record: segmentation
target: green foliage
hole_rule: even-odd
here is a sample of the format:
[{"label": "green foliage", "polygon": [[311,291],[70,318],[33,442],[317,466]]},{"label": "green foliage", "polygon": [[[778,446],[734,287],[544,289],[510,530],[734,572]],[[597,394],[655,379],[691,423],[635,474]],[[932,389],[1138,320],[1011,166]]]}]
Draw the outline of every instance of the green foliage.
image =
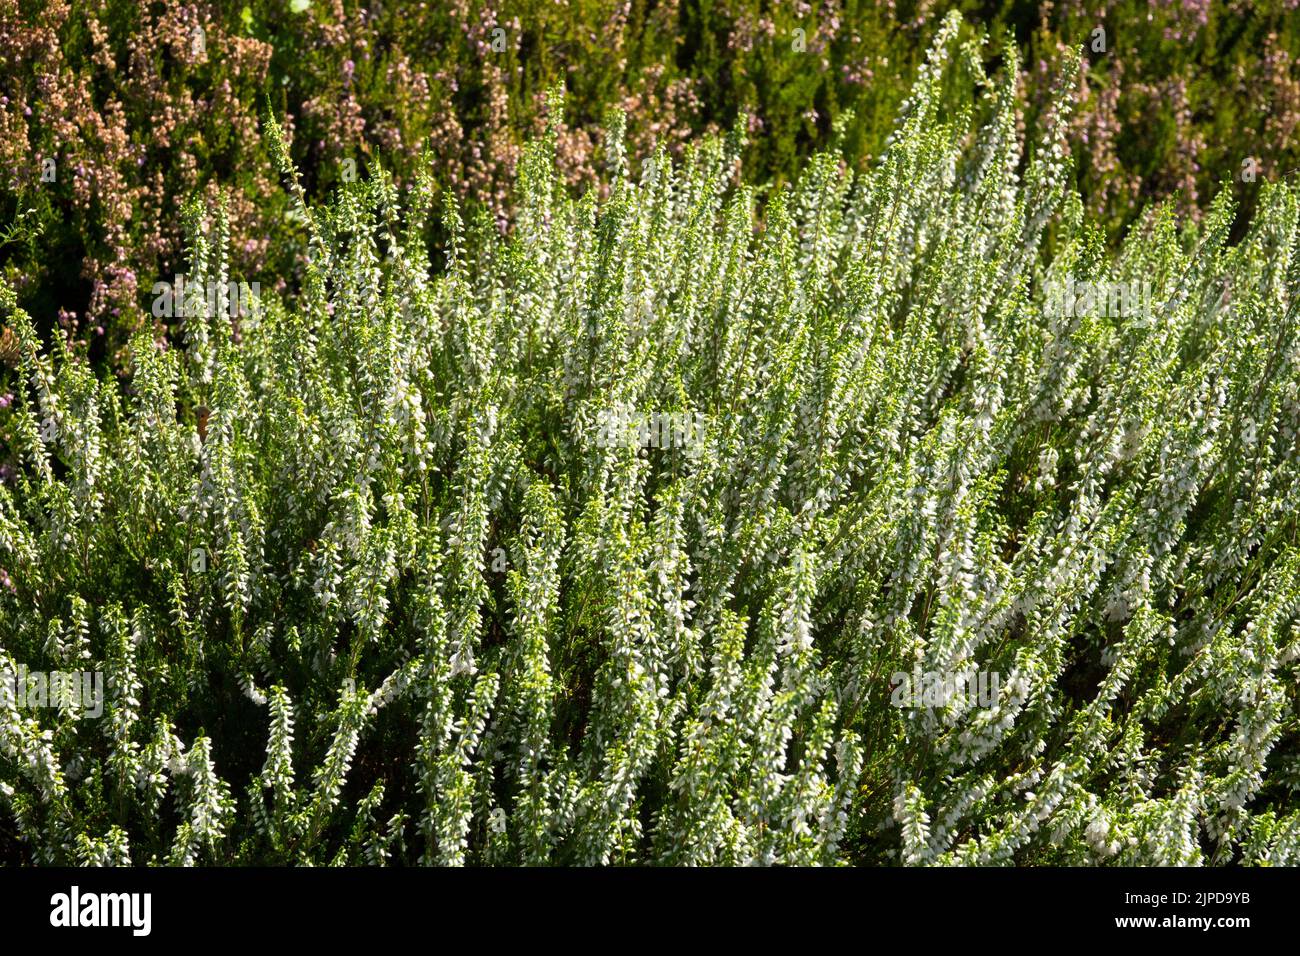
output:
[{"label": "green foliage", "polygon": [[[1114,239],[1151,203],[1176,195],[1182,215],[1197,218],[1220,182],[1231,178],[1248,213],[1260,186],[1300,168],[1300,27],[1289,0],[1188,4],[1134,0],[1050,4],[825,0],[792,3],[728,0],[629,3],[622,0],[457,0],[451,4],[341,0],[296,6],[281,0],[239,2],[7,0],[0,11],[0,222],[27,213],[40,240],[0,244],[0,270],[48,335],[57,327],[88,346],[94,360],[121,369],[132,334],[166,331],[150,312],[153,286],[182,270],[184,233],[176,197],[225,194],[231,218],[231,274],[247,280],[274,275],[293,288],[299,279],[297,225],[267,169],[266,104],[280,117],[307,195],[317,201],[348,180],[384,165],[401,187],[414,183],[431,156],[440,186],[485,207],[502,227],[513,215],[511,193],[524,142],[546,123],[546,91],[558,83],[567,88],[570,123],[557,137],[557,162],[570,186],[603,184],[607,147],[599,127],[610,107],[626,112],[628,161],[637,166],[664,147],[679,161],[688,142],[747,118],[746,169],[759,189],[794,182],[813,153],[831,144],[856,171],[880,158],[910,78],[945,11],[955,7],[971,16],[961,40],[990,68],[990,52],[970,45],[979,34],[1012,34],[1025,67],[1016,109],[1031,128],[1039,122],[1064,55],[1083,46],[1086,56],[1068,137],[1086,207]],[[1095,49],[1097,28],[1106,30],[1104,49]]]},{"label": "green foliage", "polygon": [[[1243,241],[1229,242],[1235,208],[1225,192],[1200,224],[1179,228],[1169,206],[1147,215],[1112,257],[1069,182],[1070,62],[1027,154],[1017,131],[1014,55],[995,78],[962,51],[955,17],[942,27],[878,165],[857,174],[826,153],[761,206],[738,172],[743,130],[633,170],[612,123],[610,193],[573,199],[556,164],[560,120],[521,156],[514,228],[505,236],[421,179],[405,198],[382,171],[311,207],[293,182],[288,196],[307,235],[300,295],[264,294],[248,316],[203,308],[185,319],[171,348],[137,335],[126,381],[101,378],[58,338],[47,353],[11,288],[0,289],[21,384],[0,423],[12,472],[0,500],[0,670],[103,672],[107,689],[100,718],[10,701],[0,708],[0,844],[10,862],[570,864],[1295,863],[1300,562],[1294,501],[1300,489],[1300,192],[1270,185]],[[999,675],[992,700],[963,695],[900,706],[898,688],[913,673]],[[225,225],[215,207],[206,233],[193,222],[188,280],[226,285]],[[1150,312],[1085,299],[1059,309],[1050,290],[1065,284],[1151,283]],[[434,270],[424,236],[436,209],[447,240]],[[289,151],[272,124],[271,154],[292,175]]]}]

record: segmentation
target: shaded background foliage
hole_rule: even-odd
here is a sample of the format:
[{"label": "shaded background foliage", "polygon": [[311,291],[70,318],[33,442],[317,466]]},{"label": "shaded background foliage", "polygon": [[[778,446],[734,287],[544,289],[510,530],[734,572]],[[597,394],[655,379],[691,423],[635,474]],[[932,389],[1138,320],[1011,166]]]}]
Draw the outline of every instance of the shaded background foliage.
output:
[{"label": "shaded background foliage", "polygon": [[[600,185],[602,119],[611,106],[628,112],[628,149],[636,159],[665,144],[677,155],[690,136],[725,129],[748,113],[747,180],[760,184],[793,180],[801,162],[840,130],[839,145],[848,164],[861,168],[880,152],[929,34],[953,6],[994,36],[1010,28],[1021,47],[1025,86],[1021,120],[1031,122],[1043,107],[1064,51],[1083,44],[1085,57],[1071,137],[1084,202],[1115,236],[1151,200],[1177,195],[1182,213],[1196,217],[1219,181],[1239,176],[1248,156],[1258,160],[1258,179],[1275,178],[1300,165],[1294,134],[1300,111],[1296,0],[1209,2],[917,3],[871,0],[816,2],[597,0],[426,3],[254,0],[248,4],[126,0],[87,2],[1,0],[0,13],[0,220],[8,224],[0,266],[34,316],[53,316],[97,358],[120,365],[129,335],[150,323],[151,287],[180,270],[181,203],[192,194],[226,191],[235,245],[232,273],[275,286],[300,278],[302,231],[274,186],[262,126],[268,106],[283,116],[309,196],[323,196],[356,162],[360,175],[379,158],[401,184],[410,183],[426,146],[433,154],[441,185],[488,207],[503,229],[521,144],[545,123],[545,91],[556,81],[566,86],[570,123],[560,137],[559,160],[571,185]],[[40,181],[45,158],[57,162],[57,182]],[[1247,213],[1253,206],[1253,182],[1238,187]],[[1093,49],[1097,26],[1106,29],[1105,52]]]}]

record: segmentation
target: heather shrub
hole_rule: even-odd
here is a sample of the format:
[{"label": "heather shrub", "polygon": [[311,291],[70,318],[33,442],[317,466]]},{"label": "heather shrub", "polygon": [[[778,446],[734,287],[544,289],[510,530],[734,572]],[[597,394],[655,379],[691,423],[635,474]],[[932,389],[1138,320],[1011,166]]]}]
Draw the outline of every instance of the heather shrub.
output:
[{"label": "heather shrub", "polygon": [[1138,221],[1146,203],[1170,197],[1183,217],[1200,218],[1224,180],[1233,180],[1245,222],[1253,216],[1261,182],[1283,180],[1300,166],[1294,143],[1300,116],[1300,27],[1295,0],[1255,3],[1244,0],[1185,3],[1162,0],[1108,0],[1099,4],[1070,0],[1039,11],[1039,24],[1015,24],[1040,83],[1027,78],[1031,112],[1049,98],[1046,81],[1058,71],[1060,60],[1082,44],[1084,51],[1078,104],[1070,135],[1078,171],[1078,184],[1090,212],[1115,239],[1120,228]]},{"label": "heather shrub", "polygon": [[557,129],[556,160],[571,186],[605,188],[606,147],[599,127],[609,106],[627,113],[626,150],[640,164],[663,146],[679,161],[692,138],[730,128],[742,113],[749,125],[743,160],[755,188],[794,182],[812,153],[831,144],[852,168],[863,172],[880,156],[915,65],[944,12],[956,5],[973,17],[962,38],[1013,29],[1025,64],[1016,107],[1030,129],[1038,125],[1064,54],[1083,45],[1087,51],[1068,136],[1085,206],[1114,240],[1148,203],[1174,194],[1183,216],[1197,218],[1220,181],[1232,178],[1249,213],[1261,184],[1300,167],[1293,136],[1300,111],[1299,41],[1292,0],[1190,5],[1129,0],[1096,4],[908,3],[856,0],[770,4],[747,0],[632,4],[617,0],[459,0],[455,3],[249,2],[2,0],[0,13],[0,218],[22,222],[0,247],[0,270],[46,335],[58,328],[89,347],[94,362],[123,367],[130,338],[140,330],[167,331],[151,310],[153,285],[183,270],[183,199],[201,193],[211,205],[223,189],[234,241],[228,251],[234,275],[268,272],[294,288],[300,281],[298,231],[271,176],[262,122],[269,105],[281,121],[306,192],[313,201],[382,163],[400,188],[409,188],[431,155],[438,186],[487,209],[502,229],[511,218],[511,192],[524,142],[545,124],[545,91],[558,81],[566,86],[570,123]]},{"label": "heather shrub", "polygon": [[[1201,223],[1180,224],[1169,205],[1151,211],[1112,255],[1072,187],[1065,136],[1077,64],[1070,62],[1028,147],[1016,126],[1015,52],[997,77],[957,51],[957,20],[943,24],[878,165],[856,174],[825,153],[762,204],[742,172],[744,127],[633,169],[617,113],[610,121],[611,188],[574,198],[557,166],[559,120],[521,156],[514,227],[503,235],[485,212],[467,220],[426,172],[404,196],[385,173],[342,186],[328,204],[308,203],[277,124],[268,139],[307,239],[302,290],[231,310],[228,224],[219,205],[189,218],[188,281],[212,289],[165,344],[137,334],[124,380],[101,374],[59,337],[47,349],[9,286],[0,290],[18,384],[0,422],[10,472],[0,492],[0,672],[103,675],[102,700],[0,698],[0,853],[7,862],[581,864],[1294,863],[1300,860],[1296,707],[1300,556],[1296,553],[1300,352],[1296,328],[1300,194],[1271,184],[1243,240],[1231,243],[1232,196],[1224,191]],[[448,242],[432,251],[424,239],[436,214]]]}]

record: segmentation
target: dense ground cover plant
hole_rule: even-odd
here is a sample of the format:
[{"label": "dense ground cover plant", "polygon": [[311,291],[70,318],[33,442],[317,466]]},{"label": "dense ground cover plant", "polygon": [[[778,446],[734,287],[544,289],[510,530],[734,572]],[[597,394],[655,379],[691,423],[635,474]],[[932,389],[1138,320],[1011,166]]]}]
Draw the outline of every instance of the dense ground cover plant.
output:
[{"label": "dense ground cover plant", "polygon": [[[557,159],[571,184],[601,184],[605,150],[598,127],[611,105],[627,112],[627,151],[640,159],[664,145],[677,155],[692,135],[729,128],[742,111],[750,117],[744,160],[753,184],[794,180],[810,154],[840,132],[837,149],[859,170],[879,155],[924,43],[951,4],[881,0],[769,3],[756,0],[644,3],[623,0],[458,0],[454,3],[137,0],[3,0],[0,8],[0,218],[23,213],[22,226],[0,244],[0,269],[46,332],[57,323],[91,345],[94,357],[121,366],[131,334],[157,324],[149,309],[152,285],[179,270],[183,235],[178,197],[225,188],[235,245],[228,251],[235,274],[263,271],[293,280],[295,226],[271,177],[262,125],[267,99],[281,118],[306,190],[314,199],[381,159],[399,184],[412,183],[431,149],[441,185],[486,206],[504,224],[523,141],[545,121],[545,90],[558,80],[567,86],[571,125],[558,133]],[[1262,182],[1300,166],[1294,133],[1300,113],[1300,44],[1293,0],[1184,4],[1132,0],[1028,4],[999,1],[955,4],[993,32],[1014,27],[1025,65],[1019,107],[1031,127],[1045,106],[1063,53],[1085,43],[1087,54],[1069,135],[1086,207],[1115,235],[1147,202],[1177,191],[1183,214],[1196,216],[1221,180],[1248,175]],[[1249,210],[1256,185],[1239,185]]]},{"label": "dense ground cover plant", "polygon": [[[827,153],[761,207],[739,170],[744,128],[644,166],[627,162],[619,115],[610,120],[611,190],[573,198],[556,166],[558,124],[522,155],[515,227],[504,237],[485,213],[468,221],[426,174],[404,198],[386,175],[344,185],[329,205],[308,205],[275,123],[269,140],[308,239],[304,289],[291,299],[265,293],[248,316],[201,304],[166,348],[145,332],[133,339],[127,378],[99,375],[59,338],[46,350],[11,288],[0,289],[19,386],[0,423],[14,472],[0,489],[0,672],[101,672],[107,687],[99,719],[9,698],[0,709],[0,857],[10,862],[353,863],[1298,863],[1296,699],[1300,566],[1294,505],[1300,481],[1300,193],[1269,185],[1245,239],[1229,243],[1234,207],[1226,191],[1199,225],[1154,209],[1111,256],[1073,188],[1064,136],[1077,64],[1070,63],[1026,157],[1016,122],[1015,53],[996,79],[946,21],[878,165],[856,176]],[[226,217],[192,208],[187,263],[191,282],[223,289],[230,274]],[[997,694],[894,706],[900,674],[996,673]],[[1135,313],[1055,294],[1068,285],[1150,283],[1152,309]],[[434,268],[424,237],[435,210],[449,239]]]}]

